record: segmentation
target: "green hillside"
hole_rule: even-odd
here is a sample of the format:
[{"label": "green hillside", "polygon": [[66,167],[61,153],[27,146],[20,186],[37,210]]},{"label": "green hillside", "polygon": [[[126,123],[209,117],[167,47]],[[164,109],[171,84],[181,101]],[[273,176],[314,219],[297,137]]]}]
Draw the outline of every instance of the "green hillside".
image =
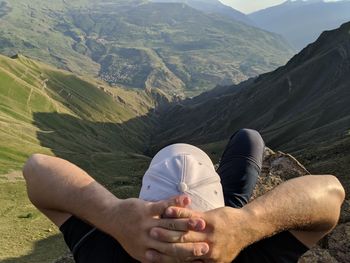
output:
[{"label": "green hillside", "polygon": [[154,97],[158,93],[126,91],[118,88],[112,89],[102,83],[94,81],[83,80],[69,73],[55,69],[22,56],[11,59],[0,55],[0,224],[1,237],[0,242],[0,262],[29,263],[50,262],[64,252],[66,248],[55,227],[31,205],[26,196],[25,186],[21,173],[21,168],[30,154],[38,152],[54,155],[70,160],[86,170],[120,197],[137,196],[143,172],[148,164],[149,158],[143,155],[154,124],[149,112],[155,105]]},{"label": "green hillside", "polygon": [[190,6],[205,13],[212,14],[217,14],[221,16],[225,16],[234,20],[242,22],[249,25],[253,25],[253,23],[248,17],[248,16],[241,12],[235,9],[222,3],[221,1],[217,0],[150,0],[153,2],[173,3],[175,2],[180,3],[184,3]]},{"label": "green hillside", "polygon": [[[143,143],[148,136],[149,121],[145,122],[147,113],[154,105],[153,99],[144,92],[135,92],[118,89],[111,90],[103,84],[85,81],[67,72],[59,71],[19,55],[15,60],[0,56],[0,62],[0,99],[1,137],[6,144],[2,143],[0,147],[0,167],[2,173],[20,168],[28,154],[37,151],[54,151],[55,155],[71,154],[76,155],[77,160],[93,162],[95,161],[86,159],[87,150],[93,155],[100,152],[108,154],[122,152],[141,152],[145,149]],[[79,153],[85,154],[81,159]],[[134,140],[129,140],[130,136]]]},{"label": "green hillside", "polygon": [[191,96],[214,87],[218,84],[225,85],[239,82],[245,79],[273,69],[285,63],[292,56],[293,51],[286,42],[279,36],[236,21],[224,16],[207,14],[194,9],[184,4],[168,3],[153,3],[145,1],[107,1],[107,2],[83,0],[70,1],[14,0],[0,2],[0,53],[10,55],[21,53],[79,74],[99,77],[109,83],[140,88],[160,88],[168,93]]}]

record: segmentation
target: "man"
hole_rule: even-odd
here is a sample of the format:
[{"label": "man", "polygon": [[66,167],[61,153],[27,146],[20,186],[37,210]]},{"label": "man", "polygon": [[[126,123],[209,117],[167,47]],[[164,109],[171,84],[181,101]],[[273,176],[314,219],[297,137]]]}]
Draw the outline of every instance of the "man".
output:
[{"label": "man", "polygon": [[[33,155],[24,166],[24,176],[27,182],[28,195],[33,204],[60,228],[77,262],[202,262],[254,262],[296,262],[301,255],[335,227],[339,218],[340,208],[345,196],[344,190],[338,180],[330,175],[301,177],[285,182],[265,195],[248,203],[261,168],[264,144],[260,136],[256,131],[243,129],[232,136],[223,154],[218,171],[222,185],[222,192],[217,187],[214,172],[205,156],[197,151],[184,150],[178,151],[175,145],[169,153],[160,152],[153,160],[144,178],[140,197],[149,200],[156,194],[155,200],[162,199],[161,188],[171,170],[176,177],[177,168],[186,173],[190,170],[194,174],[205,166],[198,174],[209,175],[208,187],[214,191],[206,197],[202,190],[193,189],[186,184],[182,174],[177,187],[179,193],[186,193],[175,198],[153,202],[136,199],[120,200],[100,185],[82,170],[66,161],[58,158],[41,155]],[[198,203],[193,208],[204,208],[202,212],[185,208],[191,206],[191,199]],[[219,204],[222,193],[226,207]],[[187,155],[193,166],[186,165]],[[218,209],[210,210],[212,201]],[[153,174],[163,176],[160,182]],[[191,193],[191,189],[200,193],[198,195]],[[170,184],[170,188],[174,181],[165,181]],[[173,193],[169,190],[168,197]],[[202,204],[209,201],[209,205]]]}]

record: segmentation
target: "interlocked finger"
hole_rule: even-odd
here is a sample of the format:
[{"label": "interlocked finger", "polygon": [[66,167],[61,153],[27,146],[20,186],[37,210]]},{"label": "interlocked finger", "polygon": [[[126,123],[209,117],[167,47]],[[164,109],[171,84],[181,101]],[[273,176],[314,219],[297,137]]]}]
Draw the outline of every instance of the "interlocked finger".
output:
[{"label": "interlocked finger", "polygon": [[197,231],[201,231],[205,229],[206,224],[204,220],[200,218],[196,218],[190,219],[186,218],[174,219],[168,219],[165,218],[157,220],[156,225],[157,226],[165,229],[179,231],[188,231],[192,230]]},{"label": "interlocked finger", "polygon": [[171,198],[170,199],[152,203],[151,205],[150,203],[150,211],[152,215],[157,216],[162,215],[166,209],[167,208],[171,206],[178,207],[183,207],[187,206],[191,202],[190,198],[185,195],[178,195],[180,196],[175,196]]},{"label": "interlocked finger", "polygon": [[175,258],[183,262],[192,261],[198,259],[203,256],[209,252],[209,246],[206,242],[190,243],[168,243],[158,242],[156,246],[154,246],[155,251],[148,251],[146,255],[147,259],[153,262],[163,262],[161,261],[155,261],[154,256],[156,259],[162,256],[162,254],[171,257]]},{"label": "interlocked finger", "polygon": [[152,250],[153,251],[148,251],[146,254],[148,258],[148,259],[152,259],[148,262],[157,263],[182,263],[186,262],[197,263],[202,263],[205,261],[198,258],[179,259],[177,258],[171,257]]},{"label": "interlocked finger", "polygon": [[170,207],[165,210],[165,216],[169,218],[189,218],[198,217],[196,218],[202,217],[202,214],[199,212],[194,211],[189,209],[178,207]]},{"label": "interlocked finger", "polygon": [[190,231],[174,231],[162,228],[156,227],[151,229],[150,234],[151,237],[159,241],[171,243],[186,243],[201,242],[205,242],[206,238],[206,234],[205,233]]}]

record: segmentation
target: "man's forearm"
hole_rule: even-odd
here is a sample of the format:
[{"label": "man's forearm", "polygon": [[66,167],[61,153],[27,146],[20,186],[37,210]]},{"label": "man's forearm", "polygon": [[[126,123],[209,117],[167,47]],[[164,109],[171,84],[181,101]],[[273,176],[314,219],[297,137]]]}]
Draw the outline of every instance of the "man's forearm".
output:
[{"label": "man's forearm", "polygon": [[[284,183],[240,209],[225,207],[205,212],[199,212],[181,208],[171,207],[166,210],[165,215],[172,218],[190,217],[195,218],[203,218],[207,225],[204,231],[197,232],[193,231],[181,233],[168,231],[160,228],[155,228],[151,231],[157,234],[153,237],[159,241],[176,243],[187,242],[195,242],[199,240],[206,240],[210,247],[209,253],[203,258],[205,262],[231,262],[238,254],[243,249],[251,244],[285,230],[299,230],[298,234],[306,234],[297,238],[307,246],[311,246],[335,226],[339,217],[340,207],[345,195],[343,187],[334,176],[304,176]],[[163,256],[153,251],[156,262],[163,262]],[[310,232],[313,232],[310,240]]]},{"label": "man's forearm", "polygon": [[246,227],[249,232],[251,240],[246,241],[251,244],[256,241],[282,231],[287,230],[291,230],[312,231],[317,232],[330,230],[335,226],[339,218],[340,208],[345,196],[344,190],[338,180],[333,176],[322,175],[324,176],[306,176],[290,180],[280,185],[266,194],[254,200],[243,208],[244,212],[249,215],[250,220]]}]

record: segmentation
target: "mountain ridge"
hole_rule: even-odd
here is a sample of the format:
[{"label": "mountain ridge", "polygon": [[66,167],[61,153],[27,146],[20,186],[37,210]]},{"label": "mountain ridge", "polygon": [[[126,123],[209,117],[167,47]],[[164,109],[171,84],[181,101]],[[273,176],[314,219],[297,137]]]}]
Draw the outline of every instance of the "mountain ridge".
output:
[{"label": "mountain ridge", "polygon": [[259,27],[269,31],[278,33],[282,35],[298,50],[300,50],[310,43],[316,40],[320,33],[325,30],[329,30],[337,28],[342,24],[350,20],[350,1],[345,0],[337,1],[326,1],[318,0],[312,1],[286,1],[281,4],[251,13],[247,16]]},{"label": "mountain ridge", "polygon": [[0,32],[0,52],[9,56],[20,53],[81,75],[98,76],[111,84],[136,88],[159,88],[171,95],[173,94],[193,96],[218,84],[232,84],[272,69],[286,62],[294,52],[281,36],[216,15],[207,14],[180,3],[153,3],[146,1],[127,1],[115,0],[106,2],[82,0],[70,2],[49,2],[40,4],[40,0],[13,0],[6,5],[12,8],[5,16],[1,17]]},{"label": "mountain ridge", "polygon": [[183,3],[189,5],[189,6],[204,12],[207,13],[214,13],[220,15],[224,15],[234,20],[242,22],[246,24],[254,26],[254,24],[248,17],[248,16],[241,12],[233,8],[222,3],[218,0],[150,0],[153,2],[174,3],[178,2],[179,3]]},{"label": "mountain ridge", "polygon": [[[290,60],[286,65],[268,73],[235,86],[218,88],[191,100],[176,104],[165,112],[161,121],[162,125],[154,139],[154,151],[167,144],[180,141],[200,145],[211,145],[216,149],[230,136],[232,132],[242,127],[247,127],[259,130],[263,135],[269,147],[289,152],[303,159],[312,156],[313,161],[318,158],[322,163],[334,157],[325,155],[322,149],[334,147],[344,171],[348,167],[346,163],[350,155],[348,151],[338,152],[336,148],[340,149],[339,141],[346,145],[350,142],[349,132],[350,128],[350,93],[348,87],[350,71],[350,23],[345,23],[338,29],[323,33],[315,43],[311,44]],[[344,177],[346,173],[332,167]],[[321,157],[317,157],[318,151],[322,152]],[[156,140],[161,143],[156,146]],[[173,138],[169,143],[168,138]],[[326,167],[331,167],[329,162]]]}]

